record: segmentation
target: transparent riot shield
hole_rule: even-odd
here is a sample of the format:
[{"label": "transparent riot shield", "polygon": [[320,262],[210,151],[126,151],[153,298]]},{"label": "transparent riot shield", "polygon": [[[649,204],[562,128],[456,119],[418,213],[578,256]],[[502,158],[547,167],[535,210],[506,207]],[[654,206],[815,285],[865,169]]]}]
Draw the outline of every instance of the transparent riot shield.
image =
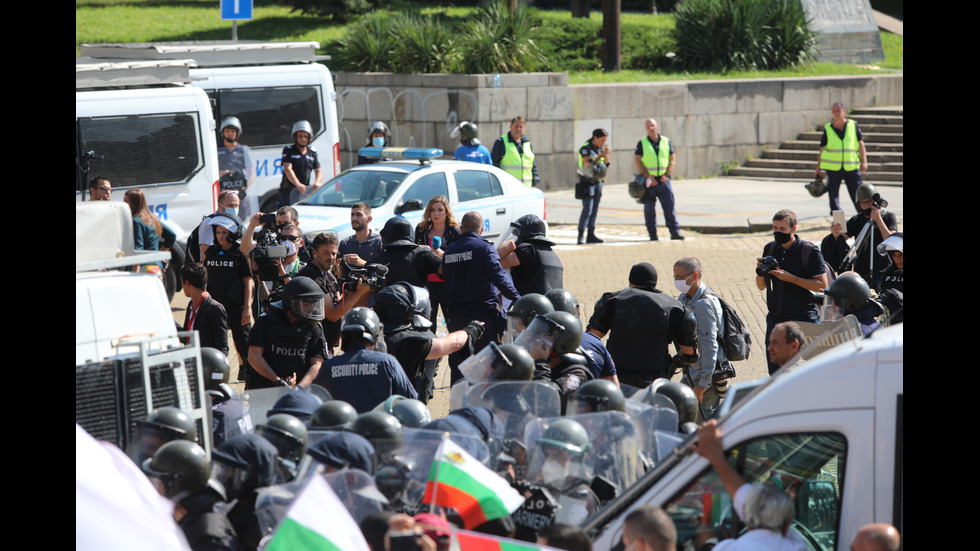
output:
[{"label": "transparent riot shield", "polygon": [[286,387],[270,387],[272,388],[252,389],[246,389],[242,394],[242,399],[245,405],[245,411],[250,417],[253,425],[263,424],[268,416],[268,412],[281,397],[291,390]]}]

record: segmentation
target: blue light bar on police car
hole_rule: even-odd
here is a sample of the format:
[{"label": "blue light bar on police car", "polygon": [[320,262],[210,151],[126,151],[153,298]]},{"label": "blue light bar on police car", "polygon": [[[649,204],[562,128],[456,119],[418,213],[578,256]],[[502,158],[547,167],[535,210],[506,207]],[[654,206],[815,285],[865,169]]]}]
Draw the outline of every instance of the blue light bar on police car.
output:
[{"label": "blue light bar on police car", "polygon": [[394,147],[378,147],[370,146],[361,148],[358,152],[361,156],[376,159],[405,159],[426,161],[438,158],[442,156],[444,151],[438,148],[416,148]]}]

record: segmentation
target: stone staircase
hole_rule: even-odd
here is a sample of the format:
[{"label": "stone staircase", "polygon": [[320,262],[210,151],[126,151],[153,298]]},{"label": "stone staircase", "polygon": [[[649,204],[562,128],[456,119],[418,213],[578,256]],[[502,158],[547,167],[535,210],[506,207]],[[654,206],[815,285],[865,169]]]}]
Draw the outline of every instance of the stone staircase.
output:
[{"label": "stone staircase", "polygon": [[[903,106],[854,109],[847,114],[857,122],[863,134],[868,156],[869,169],[862,177],[863,181],[879,186],[903,186]],[[817,163],[822,128],[800,133],[795,140],[785,141],[775,150],[766,150],[759,159],[747,160],[744,165],[730,170],[728,175],[732,176],[787,180],[796,180],[802,183],[812,181]]]}]

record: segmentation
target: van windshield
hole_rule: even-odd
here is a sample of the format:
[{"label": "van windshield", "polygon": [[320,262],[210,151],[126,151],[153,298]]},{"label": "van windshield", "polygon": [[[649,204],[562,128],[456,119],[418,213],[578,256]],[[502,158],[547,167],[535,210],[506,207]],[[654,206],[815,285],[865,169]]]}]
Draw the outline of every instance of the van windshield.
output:
[{"label": "van windshield", "polygon": [[358,202],[364,202],[373,208],[377,208],[386,202],[398,188],[409,174],[404,172],[384,170],[352,170],[344,173],[330,181],[310,196],[298,203],[313,206],[349,207]]}]

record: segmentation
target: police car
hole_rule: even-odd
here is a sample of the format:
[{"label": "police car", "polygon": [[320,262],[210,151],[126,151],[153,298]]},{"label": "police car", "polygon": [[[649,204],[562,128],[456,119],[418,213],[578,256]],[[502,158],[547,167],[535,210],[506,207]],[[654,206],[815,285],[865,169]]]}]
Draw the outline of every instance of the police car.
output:
[{"label": "police car", "polygon": [[336,231],[342,239],[354,233],[350,223],[350,207],[359,202],[367,203],[372,209],[371,229],[378,233],[390,217],[401,215],[415,226],[420,222],[426,205],[432,196],[446,195],[457,222],[467,211],[478,211],[484,218],[484,237],[492,241],[504,234],[512,221],[530,213],[545,219],[545,199],[541,190],[527,186],[502,170],[490,165],[459,161],[437,160],[444,152],[436,148],[397,148],[364,147],[359,152],[362,156],[381,159],[378,163],[353,167],[326,183],[319,189],[293,205],[299,213],[300,227],[309,235],[328,230]]}]

